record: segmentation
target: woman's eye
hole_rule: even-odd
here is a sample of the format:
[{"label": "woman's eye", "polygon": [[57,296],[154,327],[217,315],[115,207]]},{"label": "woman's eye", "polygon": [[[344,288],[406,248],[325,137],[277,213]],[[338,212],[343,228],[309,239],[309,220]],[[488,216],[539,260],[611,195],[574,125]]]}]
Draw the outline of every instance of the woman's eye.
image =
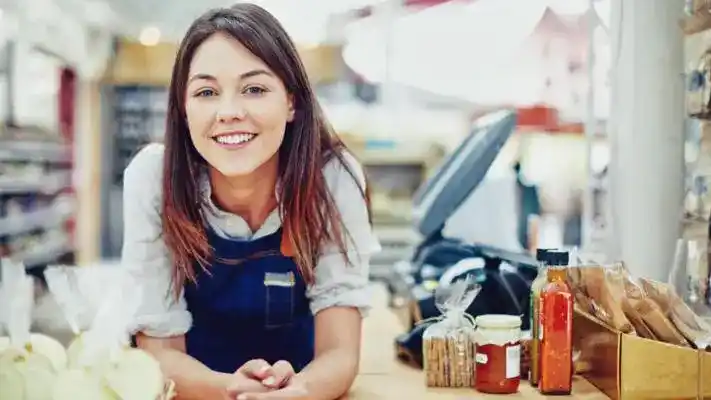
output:
[{"label": "woman's eye", "polygon": [[244,91],[245,94],[252,95],[261,95],[265,93],[266,91],[264,88],[255,86],[253,86],[246,88]]},{"label": "woman's eye", "polygon": [[195,94],[195,97],[206,97],[213,96],[217,93],[214,90],[210,89],[202,89]]}]

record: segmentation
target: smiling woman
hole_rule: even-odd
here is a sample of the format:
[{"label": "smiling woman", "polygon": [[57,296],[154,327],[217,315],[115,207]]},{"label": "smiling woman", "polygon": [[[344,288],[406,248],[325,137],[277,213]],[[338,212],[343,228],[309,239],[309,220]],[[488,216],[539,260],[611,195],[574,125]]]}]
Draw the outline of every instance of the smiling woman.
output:
[{"label": "smiling woman", "polygon": [[333,399],[347,391],[358,371],[361,315],[368,307],[368,257],[380,248],[370,226],[367,193],[362,169],[331,130],[318,105],[295,47],[278,22],[266,10],[252,4],[239,4],[230,8],[209,11],[193,23],[178,51],[171,81],[165,146],[152,145],[141,151],[126,169],[124,181],[124,236],[123,263],[140,280],[144,305],[136,323],[138,345],[154,354],[177,385],[180,399],[282,399],[286,398]]},{"label": "smiling woman", "polygon": [[[212,165],[215,170],[226,176],[247,175],[258,168],[274,170],[271,175],[276,176],[277,157],[273,157],[277,152],[284,138],[286,124],[294,120],[294,108],[292,95],[288,93],[284,84],[274,73],[270,72],[268,66],[238,41],[224,34],[216,34],[206,40],[197,50],[191,63],[185,105],[189,129],[193,143],[200,155]],[[247,147],[251,149],[240,153],[240,162],[235,164],[233,151]],[[218,65],[213,61],[217,59],[223,60]]]}]

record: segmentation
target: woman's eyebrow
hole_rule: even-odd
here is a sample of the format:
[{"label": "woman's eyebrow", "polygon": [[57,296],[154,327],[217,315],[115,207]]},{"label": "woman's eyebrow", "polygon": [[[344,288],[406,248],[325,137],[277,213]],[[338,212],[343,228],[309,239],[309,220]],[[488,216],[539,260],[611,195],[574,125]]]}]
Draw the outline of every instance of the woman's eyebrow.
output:
[{"label": "woman's eyebrow", "polygon": [[[266,75],[274,78],[274,74],[266,70],[262,69],[255,69],[253,70],[242,73],[239,77],[241,80],[249,78],[260,75]],[[196,80],[200,80],[217,81],[217,78],[209,74],[199,73],[193,75],[189,78],[188,83],[190,83]]]}]

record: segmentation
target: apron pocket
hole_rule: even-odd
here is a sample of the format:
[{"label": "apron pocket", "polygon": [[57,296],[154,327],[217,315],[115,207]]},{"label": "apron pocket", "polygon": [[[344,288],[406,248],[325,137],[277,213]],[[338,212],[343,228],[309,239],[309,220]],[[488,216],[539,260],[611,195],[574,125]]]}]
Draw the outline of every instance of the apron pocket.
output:
[{"label": "apron pocket", "polygon": [[265,291],[265,324],[266,328],[278,328],[292,325],[294,317],[294,289],[295,281],[293,271],[286,273],[266,273],[264,281]]}]

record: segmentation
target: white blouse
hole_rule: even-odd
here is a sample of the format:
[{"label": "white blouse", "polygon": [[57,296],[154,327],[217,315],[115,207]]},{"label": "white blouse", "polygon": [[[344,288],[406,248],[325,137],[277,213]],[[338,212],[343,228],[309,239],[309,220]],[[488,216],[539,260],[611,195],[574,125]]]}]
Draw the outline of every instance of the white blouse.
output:
[{"label": "white blouse", "polygon": [[[138,292],[143,298],[136,322],[135,330],[157,338],[185,334],[191,327],[192,319],[182,294],[176,301],[171,288],[171,263],[169,254],[163,241],[160,214],[164,146],[160,144],[151,144],[140,151],[127,167],[124,174],[124,237],[122,255],[122,263],[132,274],[141,285]],[[328,307],[339,306],[356,307],[364,314],[369,307],[368,277],[370,256],[380,250],[380,246],[369,222],[366,205],[360,193],[360,187],[365,187],[365,180],[362,168],[350,154],[344,153],[345,158],[360,181],[356,182],[338,160],[334,159],[325,166],[323,171],[327,186],[332,194],[350,238],[346,243],[350,265],[346,263],[335,244],[325,246],[323,253],[315,268],[315,281],[307,290],[313,315]],[[204,214],[208,224],[217,234],[227,238],[252,240],[272,234],[280,228],[281,221],[278,211],[272,212],[261,227],[253,233],[243,218],[219,209],[211,200],[209,179],[205,175],[200,185],[205,202]]]}]

